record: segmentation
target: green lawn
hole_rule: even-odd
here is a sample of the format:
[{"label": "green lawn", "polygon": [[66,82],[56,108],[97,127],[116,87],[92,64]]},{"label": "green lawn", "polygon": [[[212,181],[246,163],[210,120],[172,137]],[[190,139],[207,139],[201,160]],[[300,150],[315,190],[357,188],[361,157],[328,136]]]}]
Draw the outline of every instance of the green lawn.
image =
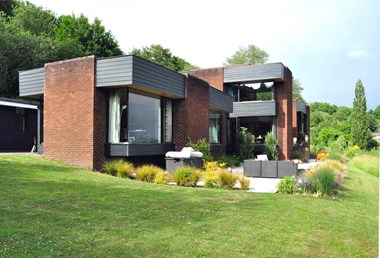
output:
[{"label": "green lawn", "polygon": [[379,202],[378,195],[379,183],[378,178],[353,167],[349,169],[350,178],[345,181],[345,189],[336,200],[276,194],[263,194],[203,188],[183,188],[138,182],[88,171],[60,163],[48,161],[40,157],[9,155],[0,155],[0,257],[81,256],[98,256],[157,257],[161,256],[188,257],[353,257],[378,257],[378,216]]}]

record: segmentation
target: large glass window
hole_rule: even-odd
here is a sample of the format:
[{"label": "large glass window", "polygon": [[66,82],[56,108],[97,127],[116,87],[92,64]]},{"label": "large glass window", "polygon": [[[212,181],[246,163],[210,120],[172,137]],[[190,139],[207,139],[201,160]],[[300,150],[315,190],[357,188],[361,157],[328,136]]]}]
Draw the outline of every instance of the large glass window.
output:
[{"label": "large glass window", "polygon": [[220,128],[221,130],[221,117],[220,113],[212,112],[210,112],[209,115],[209,142],[212,143],[220,143],[221,137]]},{"label": "large glass window", "polygon": [[172,102],[167,99],[162,99],[158,96],[147,94],[132,90],[124,89],[117,89],[110,94],[109,101],[109,142],[112,143],[124,142],[133,143],[151,143],[172,142]]}]

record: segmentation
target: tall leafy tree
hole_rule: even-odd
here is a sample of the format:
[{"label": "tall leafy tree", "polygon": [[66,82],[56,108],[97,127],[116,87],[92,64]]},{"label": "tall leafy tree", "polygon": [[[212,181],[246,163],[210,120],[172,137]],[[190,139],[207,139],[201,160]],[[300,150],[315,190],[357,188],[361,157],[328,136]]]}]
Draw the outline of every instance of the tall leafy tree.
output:
[{"label": "tall leafy tree", "polygon": [[302,85],[299,79],[294,79],[293,81],[292,96],[293,100],[303,100],[302,93],[302,92],[304,89],[302,86]]},{"label": "tall leafy tree", "polygon": [[251,44],[246,47],[239,47],[239,50],[238,50],[230,57],[226,59],[226,63],[227,65],[240,64],[262,64],[267,62],[269,55],[266,51],[265,51],[252,44]]},{"label": "tall leafy tree", "polygon": [[367,109],[365,91],[364,85],[363,85],[361,80],[358,80],[355,87],[355,96],[353,102],[353,107],[351,115],[351,132],[353,144],[357,145],[361,148],[367,148],[368,144],[370,140],[371,136],[369,129],[368,119],[367,114]]},{"label": "tall leafy tree", "polygon": [[117,42],[112,35],[111,32],[107,31],[98,18],[95,18],[94,22],[92,23],[89,22],[87,17],[82,14],[78,17],[74,15],[64,15],[60,16],[58,20],[58,24],[54,31],[54,35],[56,39],[60,42],[64,42],[68,38],[73,40],[80,44],[82,49],[86,55],[95,55],[101,57],[105,57],[119,55],[123,53],[119,47]]},{"label": "tall leafy tree", "polygon": [[379,119],[380,121],[380,106],[379,104],[373,112],[373,115],[377,118],[375,119]]},{"label": "tall leafy tree", "polygon": [[64,23],[50,11],[34,5],[28,2],[19,1],[15,1],[11,6],[12,10],[7,9],[0,4],[0,96],[13,97],[18,97],[18,71],[42,67],[45,63],[88,55],[107,56],[122,54],[117,42],[113,37],[110,32],[106,31],[97,18],[92,24],[82,15],[80,18],[72,17],[71,22]]},{"label": "tall leafy tree", "polygon": [[164,47],[159,44],[153,44],[149,46],[145,46],[140,49],[134,49],[129,53],[141,57],[148,60],[172,70],[179,72],[187,72],[194,69],[200,68],[191,64],[184,59],[176,56],[171,53],[170,49]]}]

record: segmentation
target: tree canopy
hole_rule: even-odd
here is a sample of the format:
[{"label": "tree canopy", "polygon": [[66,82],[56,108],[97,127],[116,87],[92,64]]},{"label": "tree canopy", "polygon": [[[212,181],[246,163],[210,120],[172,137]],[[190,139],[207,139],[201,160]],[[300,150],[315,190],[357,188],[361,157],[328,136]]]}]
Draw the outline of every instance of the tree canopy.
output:
[{"label": "tree canopy", "polygon": [[294,79],[293,81],[292,96],[293,100],[303,100],[302,93],[302,92],[304,89],[301,84],[300,79]]},{"label": "tree canopy", "polygon": [[52,12],[27,2],[17,1],[11,1],[12,4],[4,5],[0,5],[0,96],[11,97],[18,97],[18,71],[42,67],[45,63],[89,55],[96,55],[102,57],[122,54],[117,42],[113,37],[111,33],[102,26],[98,18],[91,24],[86,17],[82,15],[78,17],[65,15],[58,17]]},{"label": "tree canopy", "polygon": [[375,147],[379,144],[375,140],[371,139],[371,132],[379,131],[379,121],[375,115],[375,111],[366,112],[366,100],[363,83],[359,80],[356,84],[355,91],[355,95],[353,108],[343,106],[339,107],[326,103],[315,102],[310,104],[311,111],[310,116],[310,121],[311,141],[313,148],[313,152],[323,149],[333,149],[339,147],[338,149],[342,151],[342,147],[357,145],[361,148],[367,149]]},{"label": "tree canopy", "polygon": [[262,64],[267,62],[269,55],[266,51],[263,50],[252,44],[251,44],[246,47],[239,47],[239,49],[230,57],[226,59],[226,63],[227,65],[240,64]]},{"label": "tree canopy", "polygon": [[148,60],[172,70],[179,72],[187,72],[194,69],[199,69],[199,67],[191,64],[184,59],[176,56],[171,53],[170,49],[164,47],[159,44],[153,44],[149,46],[145,46],[140,49],[134,49],[129,53],[141,57]]}]

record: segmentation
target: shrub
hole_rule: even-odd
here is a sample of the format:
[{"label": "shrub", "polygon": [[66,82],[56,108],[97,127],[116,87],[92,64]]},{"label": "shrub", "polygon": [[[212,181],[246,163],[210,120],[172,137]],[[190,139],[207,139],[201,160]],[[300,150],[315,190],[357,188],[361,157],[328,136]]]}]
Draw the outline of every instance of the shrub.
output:
[{"label": "shrub", "polygon": [[197,170],[192,167],[186,166],[182,166],[184,167],[180,167],[174,172],[172,178],[173,176],[174,183],[175,181],[178,186],[195,186],[201,175],[200,171]]},{"label": "shrub", "polygon": [[206,162],[204,165],[203,181],[206,187],[215,187],[218,182],[218,173],[220,169],[217,162]]},{"label": "shrub", "polygon": [[266,136],[265,143],[265,149],[269,160],[278,160],[278,152],[277,147],[278,143],[276,137],[273,132],[269,132]]},{"label": "shrub", "polygon": [[360,147],[356,145],[353,146],[346,149],[345,154],[347,158],[352,158],[360,151]]},{"label": "shrub", "polygon": [[341,152],[345,150],[347,146],[347,142],[346,138],[342,135],[339,135],[335,141],[333,141],[329,142],[329,146],[332,151],[341,151]]},{"label": "shrub", "polygon": [[286,176],[280,180],[280,181],[277,186],[277,188],[280,193],[284,193],[291,194],[297,191],[298,189],[298,185],[294,177]]},{"label": "shrub", "polygon": [[187,147],[191,147],[195,150],[200,152],[204,155],[203,156],[202,158],[203,162],[208,162],[213,160],[211,154],[211,150],[210,143],[207,142],[205,138],[199,139],[196,143],[192,143],[191,139],[189,137],[189,140],[187,144]]},{"label": "shrub", "polygon": [[240,179],[238,179],[241,185],[241,189],[244,190],[249,190],[250,184],[250,179],[245,177],[243,175],[238,178]]},{"label": "shrub", "polygon": [[217,158],[217,161],[220,167],[223,163],[224,165],[224,167],[229,167],[236,166],[236,167],[240,166],[240,162],[241,162],[239,157],[233,156],[224,156]]},{"label": "shrub", "polygon": [[301,152],[299,151],[293,151],[292,154],[292,159],[301,159]]},{"label": "shrub", "polygon": [[161,171],[157,173],[155,177],[153,182],[157,184],[168,184],[170,181],[170,174],[168,172],[164,171]]},{"label": "shrub", "polygon": [[239,151],[239,155],[241,160],[250,159],[253,157],[254,141],[253,136],[249,133],[247,128],[243,127],[241,127],[241,129],[239,133],[237,138]]},{"label": "shrub", "polygon": [[232,189],[234,185],[235,185],[239,178],[238,175],[235,174],[225,169],[222,169],[218,174],[218,183],[223,187],[228,189]]},{"label": "shrub", "polygon": [[121,161],[116,165],[117,175],[119,177],[125,178],[126,177],[130,177],[133,172],[134,172],[134,165],[129,162]]},{"label": "shrub", "polygon": [[344,161],[345,163],[345,159],[344,155],[341,154],[336,152],[333,152],[329,154],[330,155],[325,158],[327,160],[335,160],[343,163]]},{"label": "shrub", "polygon": [[103,165],[102,170],[106,173],[115,176],[117,175],[117,171],[118,165],[122,163],[124,161],[120,160],[107,160]]},{"label": "shrub", "polygon": [[152,165],[144,165],[142,166],[137,168],[136,171],[136,179],[140,181],[151,182],[153,182],[157,174],[164,171],[162,169],[156,166]]}]

